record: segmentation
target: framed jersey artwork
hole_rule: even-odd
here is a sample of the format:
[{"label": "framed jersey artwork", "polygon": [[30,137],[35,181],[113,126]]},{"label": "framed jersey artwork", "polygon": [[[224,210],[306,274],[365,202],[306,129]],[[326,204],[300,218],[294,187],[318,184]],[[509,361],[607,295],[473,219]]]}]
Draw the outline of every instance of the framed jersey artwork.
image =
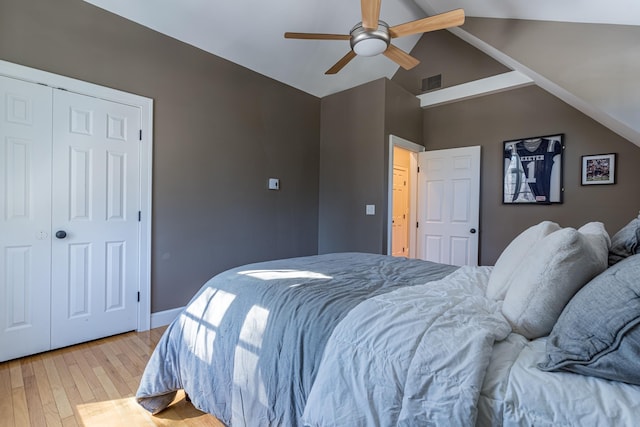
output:
[{"label": "framed jersey artwork", "polygon": [[546,204],[563,203],[563,187],[562,172],[564,147],[564,134],[540,136],[514,140],[504,141],[503,156],[504,167],[503,174],[503,204]]}]

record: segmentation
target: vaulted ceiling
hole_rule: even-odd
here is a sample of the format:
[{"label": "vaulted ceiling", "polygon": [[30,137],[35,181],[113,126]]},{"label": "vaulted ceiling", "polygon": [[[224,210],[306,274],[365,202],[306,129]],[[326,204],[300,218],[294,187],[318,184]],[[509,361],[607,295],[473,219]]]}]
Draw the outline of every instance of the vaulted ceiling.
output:
[{"label": "vaulted ceiling", "polygon": [[[640,3],[635,0],[615,0],[606,4],[592,0],[559,1],[555,0],[524,1],[520,0],[382,0],[380,18],[391,26],[458,8],[464,8],[468,21],[451,32],[509,67],[526,75],[537,84],[631,141],[640,146],[640,15]],[[347,34],[361,19],[360,1],[356,0],[276,0],[267,2],[254,0],[181,0],[84,0],[100,7],[318,97],[322,97],[382,77],[391,78],[398,69],[397,65],[382,55],[374,57],[356,57],[339,74],[327,76],[323,73],[350,50],[348,41],[300,40],[284,39],[285,31]],[[413,35],[392,40],[394,44],[409,53],[421,36]]]}]

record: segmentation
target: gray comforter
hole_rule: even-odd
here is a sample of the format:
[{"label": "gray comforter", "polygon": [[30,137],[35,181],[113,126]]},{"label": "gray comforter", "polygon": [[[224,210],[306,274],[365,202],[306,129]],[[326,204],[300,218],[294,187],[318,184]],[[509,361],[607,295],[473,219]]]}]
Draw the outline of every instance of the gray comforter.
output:
[{"label": "gray comforter", "polygon": [[[332,388],[332,374],[341,375],[331,364],[336,362],[329,357],[324,368],[320,364],[328,341],[337,328],[340,343],[349,329],[357,332],[347,339],[356,342],[359,338],[357,331],[368,331],[367,327],[384,328],[384,322],[396,323],[408,306],[397,306],[386,313],[388,306],[379,304],[387,295],[394,299],[403,287],[415,287],[415,293],[401,294],[419,302],[424,288],[453,272],[456,267],[415,260],[357,253],[344,253],[280,260],[243,266],[220,274],[208,281],[167,330],[153,354],[143,375],[137,395],[140,404],[155,413],[167,406],[177,390],[184,389],[198,408],[214,415],[228,426],[301,426],[302,414],[319,372],[323,373],[318,388],[322,396]],[[497,335],[488,332],[504,319],[499,319],[486,323],[486,332],[475,334],[477,342],[468,341],[467,346],[491,346]],[[478,316],[482,317],[496,310],[479,297],[470,304],[464,304],[465,294],[458,292],[458,309],[480,305]],[[317,425],[347,425],[313,418],[327,402],[319,399],[315,408],[306,408],[307,423]],[[437,310],[429,316],[428,324],[446,323],[451,310]],[[418,346],[402,348],[401,360],[406,361],[406,353],[427,345],[422,336],[425,332],[417,332],[421,339],[408,338]],[[482,384],[482,362],[471,375],[478,377],[471,386],[478,387]],[[353,349],[332,342],[330,356]],[[421,369],[418,361],[414,363],[402,363],[401,369]],[[442,303],[447,297],[438,289],[439,298],[431,297],[430,303]],[[361,358],[355,361],[361,370],[366,362]],[[452,332],[445,328],[436,336]],[[343,412],[349,412],[349,407],[342,406]],[[379,311],[381,321],[375,322]],[[384,400],[376,405],[386,405]]]}]

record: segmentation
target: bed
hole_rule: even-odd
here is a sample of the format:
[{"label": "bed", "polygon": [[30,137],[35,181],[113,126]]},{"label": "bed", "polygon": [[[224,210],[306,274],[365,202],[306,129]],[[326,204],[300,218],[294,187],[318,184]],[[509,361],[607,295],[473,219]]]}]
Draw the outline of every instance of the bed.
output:
[{"label": "bed", "polygon": [[166,330],[145,368],[137,394],[138,403],[154,414],[165,408],[182,388],[195,406],[231,426],[535,426],[634,425],[640,414],[640,228],[640,218],[634,219],[610,239],[601,223],[589,223],[576,230],[546,221],[526,229],[510,243],[493,267],[458,267],[411,259],[359,253],[337,253],[264,262],[234,268],[210,279]]}]

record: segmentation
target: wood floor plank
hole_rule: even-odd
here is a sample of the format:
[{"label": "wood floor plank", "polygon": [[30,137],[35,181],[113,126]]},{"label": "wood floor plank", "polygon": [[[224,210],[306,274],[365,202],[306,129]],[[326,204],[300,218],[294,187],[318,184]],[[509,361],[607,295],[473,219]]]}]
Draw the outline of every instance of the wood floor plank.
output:
[{"label": "wood floor plank", "polygon": [[70,368],[77,369],[77,364],[69,365],[66,363],[63,352],[59,352],[53,359],[54,365],[59,374],[64,392],[66,395],[69,402],[72,407],[76,404],[83,402],[82,396],[71,372]]},{"label": "wood floor plank", "polygon": [[225,427],[215,417],[201,412],[185,399],[183,391],[179,391],[168,409],[153,417],[136,402],[135,395],[142,373],[153,350],[166,328],[159,328],[143,333],[130,333],[7,362],[0,363],[0,426],[41,427],[45,426],[76,427],[112,427],[116,426],[147,427],[161,426],[178,427]]},{"label": "wood floor plank", "polygon": [[[0,366],[0,396],[12,396],[11,375],[10,367],[7,363],[6,366]],[[0,420],[10,420],[13,424],[14,416],[14,411],[11,397],[7,399],[0,399]]]},{"label": "wood floor plank", "polygon": [[120,361],[127,371],[130,376],[140,376],[149,358],[148,356],[142,357],[134,353],[131,346],[129,344],[129,340],[118,341],[119,351],[117,354],[117,356]]},{"label": "wood floor plank", "polygon": [[105,370],[109,371],[109,376],[121,395],[125,395],[130,392],[130,386],[127,384],[130,374],[117,356],[117,347],[114,343],[114,339],[108,339],[100,346],[102,357],[101,364]]},{"label": "wood floor plank", "polygon": [[69,417],[62,420],[62,423],[63,427],[80,427],[75,416],[71,416],[73,417]]},{"label": "wood floor plank", "polygon": [[93,369],[96,375],[107,395],[109,399],[116,399],[121,396],[119,392],[102,366],[98,366]]},{"label": "wood floor plank", "polygon": [[31,426],[42,426],[46,425],[44,411],[40,397],[32,363],[34,358],[25,358],[22,363],[22,374],[25,387],[25,393]]},{"label": "wood floor plank", "polygon": [[45,417],[46,426],[51,427],[61,427],[61,423],[53,392],[47,376],[44,362],[43,355],[33,356],[33,362],[32,364],[36,380],[37,387]]},{"label": "wood floor plank", "polygon": [[[12,390],[13,418],[14,426],[29,426],[31,422],[27,403],[26,395],[24,387],[17,387]],[[8,420],[3,419],[5,418],[0,418],[5,421],[11,426],[11,418]]]},{"label": "wood floor plank", "polygon": [[21,365],[19,360],[13,360],[8,362],[8,366],[10,371],[11,380],[11,384],[12,388],[17,388],[24,387],[24,383],[23,381]]},{"label": "wood floor plank", "polygon": [[70,374],[78,390],[80,397],[80,401],[83,403],[95,401],[95,396],[86,378],[82,372],[78,364],[75,364],[68,367]]},{"label": "wood floor plank", "polygon": [[64,419],[73,416],[74,414],[65,389],[55,363],[54,356],[52,357],[43,358],[43,362],[53,397],[60,419]]},{"label": "wood floor plank", "polygon": [[78,365],[84,378],[88,384],[91,390],[91,392],[94,396],[96,401],[109,399],[101,383],[93,370],[92,363],[96,366],[98,366],[97,362],[93,363],[96,360],[89,348],[82,348],[75,354]]}]

